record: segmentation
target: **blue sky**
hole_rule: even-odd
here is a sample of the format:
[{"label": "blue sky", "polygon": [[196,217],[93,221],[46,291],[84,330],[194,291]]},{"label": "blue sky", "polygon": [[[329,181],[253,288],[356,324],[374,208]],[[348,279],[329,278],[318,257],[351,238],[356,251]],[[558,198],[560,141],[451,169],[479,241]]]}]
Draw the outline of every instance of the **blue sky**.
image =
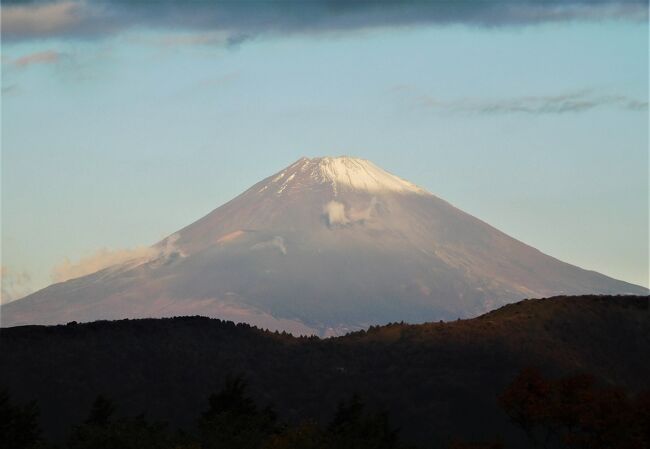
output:
[{"label": "blue sky", "polygon": [[16,296],[51,283],[54,268],[97,253],[149,245],[197,219],[260,180],[303,156],[351,155],[370,159],[385,169],[414,182],[507,233],[559,259],[648,287],[648,20],[620,15],[509,23],[474,23],[465,19],[393,25],[384,23],[341,29],[339,25],[312,32],[292,28],[256,33],[240,24],[225,31],[209,23],[199,29],[146,22],[117,27],[122,15],[95,36],[86,27],[24,30],[4,21],[2,56],[2,236],[3,296]]}]

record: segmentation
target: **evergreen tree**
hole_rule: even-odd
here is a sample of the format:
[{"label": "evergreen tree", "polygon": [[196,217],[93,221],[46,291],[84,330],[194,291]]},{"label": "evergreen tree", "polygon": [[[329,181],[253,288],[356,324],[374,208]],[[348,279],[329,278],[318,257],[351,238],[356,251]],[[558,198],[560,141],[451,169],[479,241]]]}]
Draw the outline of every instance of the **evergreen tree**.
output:
[{"label": "evergreen tree", "polygon": [[87,418],[84,423],[74,429],[68,441],[68,449],[170,449],[174,447],[174,441],[171,437],[165,424],[147,422],[143,414],[133,418],[114,419],[115,406],[111,402],[102,396],[98,396],[94,402]]},{"label": "evergreen tree", "polygon": [[220,393],[211,395],[209,399],[209,408],[202,414],[198,424],[201,444],[204,449],[253,449],[260,448],[271,435],[277,434],[280,430],[276,423],[276,415],[269,407],[260,410],[247,394],[247,383],[240,377],[229,377]]},{"label": "evergreen tree", "polygon": [[35,402],[31,402],[21,407],[11,403],[10,396],[6,390],[0,390],[0,446],[4,449],[21,449],[34,448],[40,440],[40,429],[38,423],[39,412]]},{"label": "evergreen tree", "polygon": [[335,447],[341,449],[389,449],[398,447],[398,432],[390,427],[387,414],[382,412],[378,413],[364,413],[365,406],[359,395],[353,395],[349,401],[344,401],[339,404],[334,417],[328,428],[330,447]]}]

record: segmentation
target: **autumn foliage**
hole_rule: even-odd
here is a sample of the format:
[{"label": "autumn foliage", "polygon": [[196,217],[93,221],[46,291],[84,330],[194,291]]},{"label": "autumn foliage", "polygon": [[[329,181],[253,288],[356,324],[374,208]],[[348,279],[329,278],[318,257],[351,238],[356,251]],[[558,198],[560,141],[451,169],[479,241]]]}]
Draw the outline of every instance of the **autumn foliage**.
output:
[{"label": "autumn foliage", "polygon": [[528,368],[522,371],[507,388],[500,398],[500,403],[511,419],[526,435],[532,447],[538,448],[558,447],[576,449],[640,449],[650,447],[650,394],[646,392],[631,396],[619,387],[598,384],[593,376],[582,374],[554,379],[546,379],[538,369]]}]

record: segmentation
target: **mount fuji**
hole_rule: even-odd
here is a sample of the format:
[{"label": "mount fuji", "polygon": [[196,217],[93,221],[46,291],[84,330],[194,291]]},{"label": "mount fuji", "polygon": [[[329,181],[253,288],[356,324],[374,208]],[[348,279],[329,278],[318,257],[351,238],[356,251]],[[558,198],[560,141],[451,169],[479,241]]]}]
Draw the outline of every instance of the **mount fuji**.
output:
[{"label": "mount fuji", "polygon": [[336,335],[372,325],[398,321],[419,322],[475,316],[508,303],[528,297],[582,294],[647,294],[649,290],[565,263],[514,239],[417,186],[387,172],[367,160],[345,157],[303,158],[250,188],[239,196],[153,246],[151,256],[137,258],[82,277],[49,286],[22,299],[1,306],[1,325],[49,324],[106,319],[205,315],[298,334]]}]

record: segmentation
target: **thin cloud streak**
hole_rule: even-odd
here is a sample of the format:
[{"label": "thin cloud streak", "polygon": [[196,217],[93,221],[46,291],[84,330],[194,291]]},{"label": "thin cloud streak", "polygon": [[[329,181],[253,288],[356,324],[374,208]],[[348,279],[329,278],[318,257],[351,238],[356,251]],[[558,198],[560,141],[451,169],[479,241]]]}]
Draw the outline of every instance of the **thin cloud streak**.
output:
[{"label": "thin cloud streak", "polygon": [[24,68],[33,65],[46,64],[50,64],[57,63],[63,57],[62,53],[50,50],[35,53],[23,56],[14,60],[13,65],[20,68]]},{"label": "thin cloud streak", "polygon": [[144,28],[202,33],[211,32],[224,33],[226,38],[216,40],[219,45],[238,45],[259,35],[300,33],[349,32],[374,28],[459,24],[483,27],[515,26],[576,20],[593,21],[612,19],[647,21],[648,5],[646,0],[517,0],[483,1],[465,0],[428,2],[413,0],[370,0],[362,1],[332,0],[243,2],[225,1],[188,2],[180,0],[153,2],[133,0],[82,0],[44,1],[8,0],[2,5],[2,37],[7,40],[43,39],[57,37],[80,38],[95,38],[114,34],[129,28]]},{"label": "thin cloud streak", "polygon": [[12,84],[7,86],[2,86],[2,87],[1,91],[2,95],[12,95],[18,92],[19,90],[18,85],[16,84]]},{"label": "thin cloud streak", "polygon": [[637,100],[623,95],[606,95],[598,94],[590,90],[587,90],[559,95],[539,96],[530,96],[508,99],[487,100],[467,99],[452,101],[439,100],[429,96],[421,96],[414,101],[417,106],[446,112],[485,115],[514,114],[545,115],[552,114],[579,113],[603,107],[614,107],[625,110],[634,111],[644,111],[648,109],[648,101]]}]

